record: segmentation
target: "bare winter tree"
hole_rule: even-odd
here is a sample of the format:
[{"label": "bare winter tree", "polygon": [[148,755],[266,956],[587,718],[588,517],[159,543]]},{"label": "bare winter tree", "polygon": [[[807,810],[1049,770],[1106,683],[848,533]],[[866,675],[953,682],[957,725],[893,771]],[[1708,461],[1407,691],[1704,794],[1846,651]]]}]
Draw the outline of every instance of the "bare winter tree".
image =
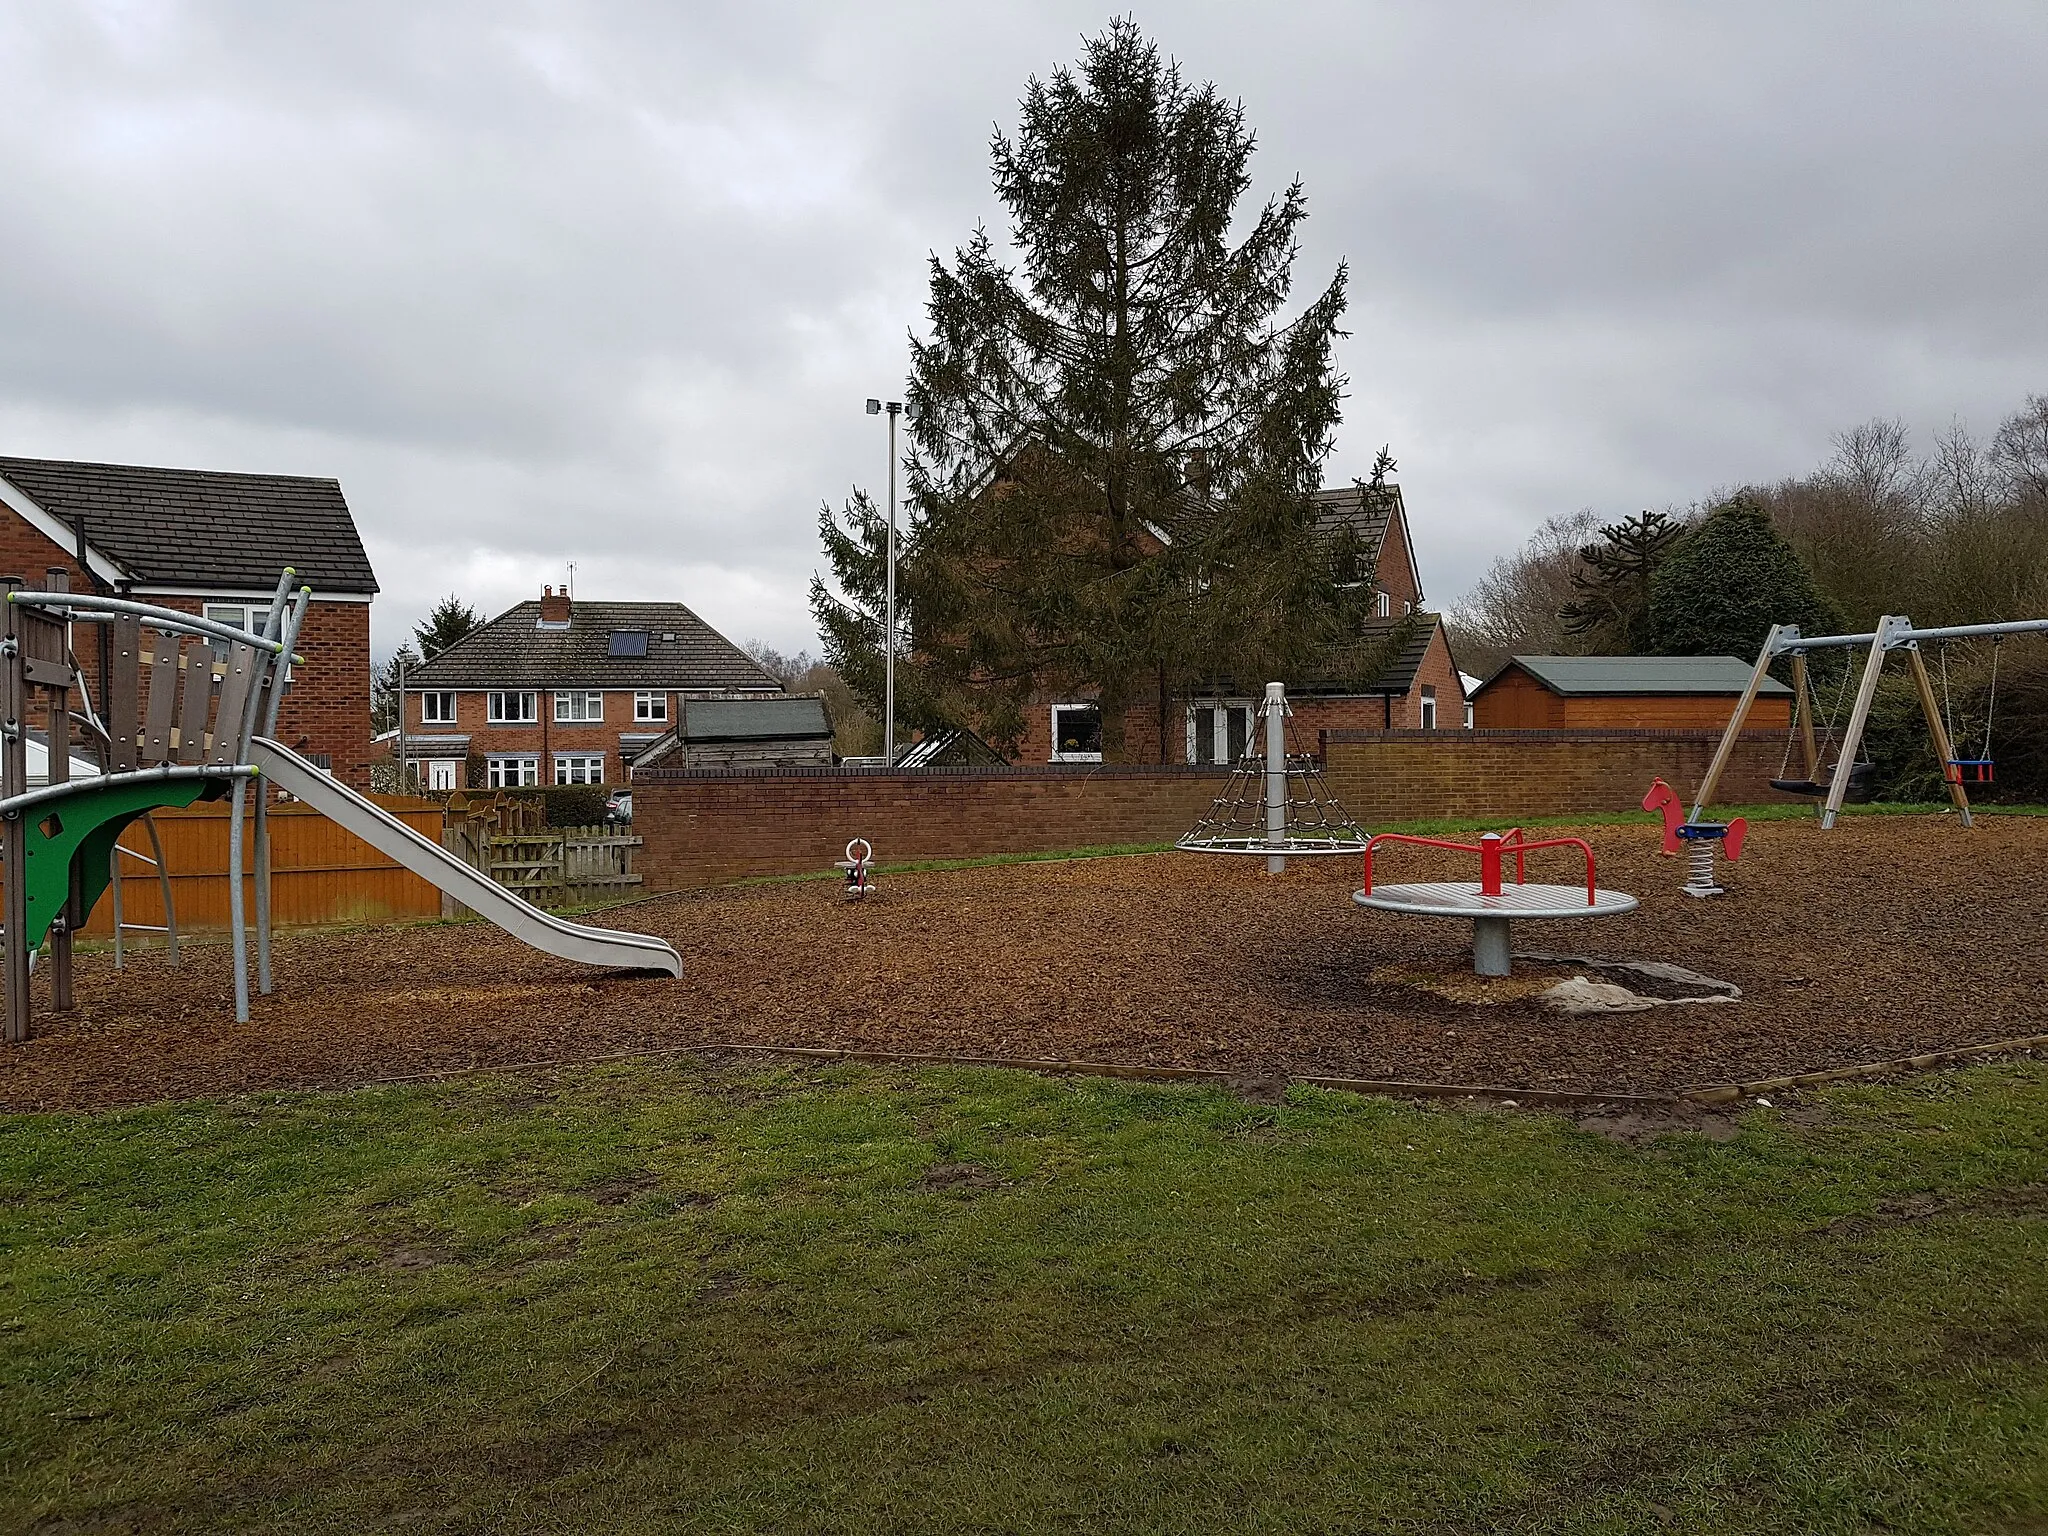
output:
[{"label": "bare winter tree", "polygon": [[1990,466],[2002,482],[2006,495],[2014,500],[2048,503],[2048,395],[2029,395],[2025,406],[2002,423],[1991,443],[1989,458]]},{"label": "bare winter tree", "polygon": [[1561,613],[1574,597],[1573,577],[1581,571],[1581,549],[1596,538],[1601,519],[1588,507],[1577,512],[1548,518],[1517,553],[1496,558],[1487,572],[1452,610],[1450,624],[1460,665],[1484,677],[1513,654],[1569,654],[1581,648],[1565,631]]}]

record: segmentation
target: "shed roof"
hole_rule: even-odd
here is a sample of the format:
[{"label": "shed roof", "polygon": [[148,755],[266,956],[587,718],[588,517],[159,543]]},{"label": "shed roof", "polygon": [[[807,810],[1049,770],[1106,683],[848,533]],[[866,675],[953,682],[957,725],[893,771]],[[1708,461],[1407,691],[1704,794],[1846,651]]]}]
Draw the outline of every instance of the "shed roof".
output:
[{"label": "shed roof", "polygon": [[[1558,696],[1694,695],[1737,696],[1746,688],[1755,664],[1732,656],[1692,657],[1636,656],[1540,656],[1518,655],[1510,657],[1482,686],[1481,692],[1512,670],[1520,669]],[[1785,685],[1766,676],[1759,689],[1760,696],[1786,696],[1792,691]]]},{"label": "shed roof", "polygon": [[679,730],[687,743],[831,739],[832,732],[821,697],[795,696],[782,698],[686,701]]},{"label": "shed roof", "polygon": [[[780,681],[681,603],[575,601],[568,625],[540,627],[540,600],[521,602],[437,656],[408,671],[408,688],[564,688],[780,692]],[[612,655],[612,633],[623,630],[642,631],[648,636],[644,656]]]},{"label": "shed roof", "polygon": [[[317,593],[375,594],[379,587],[337,479],[191,470],[0,456],[0,478],[20,494],[10,498],[0,486],[0,498],[12,502],[22,497],[69,529],[67,552],[81,531],[91,549],[140,585],[230,590],[271,589],[287,564]],[[30,506],[16,509],[34,522]]]}]

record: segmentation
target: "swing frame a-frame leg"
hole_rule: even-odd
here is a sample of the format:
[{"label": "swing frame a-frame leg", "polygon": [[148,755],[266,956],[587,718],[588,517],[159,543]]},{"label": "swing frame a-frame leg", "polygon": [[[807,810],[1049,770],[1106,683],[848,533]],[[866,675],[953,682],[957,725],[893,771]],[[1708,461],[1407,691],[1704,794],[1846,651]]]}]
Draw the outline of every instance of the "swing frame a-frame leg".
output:
[{"label": "swing frame a-frame leg", "polygon": [[1916,691],[1951,799],[1965,828],[1975,826],[1966,790],[1949,772],[1948,765],[1954,754],[1931,682],[1916,641],[1895,639],[1897,633],[1911,628],[1910,619],[1899,614],[1880,617],[1821,820],[1823,830],[1834,826],[1846,792],[1848,776],[1841,764],[1854,764],[1887,654],[1894,648],[1905,649]]}]

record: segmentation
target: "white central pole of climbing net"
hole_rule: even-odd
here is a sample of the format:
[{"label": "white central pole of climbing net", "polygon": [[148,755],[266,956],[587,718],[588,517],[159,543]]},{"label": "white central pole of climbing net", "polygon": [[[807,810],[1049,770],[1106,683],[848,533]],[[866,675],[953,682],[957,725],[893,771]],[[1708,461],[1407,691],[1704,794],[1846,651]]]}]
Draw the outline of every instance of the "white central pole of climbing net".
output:
[{"label": "white central pole of climbing net", "polygon": [[[1288,817],[1287,776],[1285,741],[1285,721],[1286,705],[1284,685],[1278,681],[1266,684],[1265,701],[1265,758],[1267,839],[1269,844],[1280,844],[1285,840]],[[1286,860],[1283,854],[1268,854],[1267,873],[1285,872]]]}]

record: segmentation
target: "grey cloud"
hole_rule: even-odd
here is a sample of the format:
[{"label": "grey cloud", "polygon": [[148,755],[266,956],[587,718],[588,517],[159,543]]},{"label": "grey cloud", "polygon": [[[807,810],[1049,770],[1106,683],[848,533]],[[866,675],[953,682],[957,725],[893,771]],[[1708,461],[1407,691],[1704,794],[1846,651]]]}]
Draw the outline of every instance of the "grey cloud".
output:
[{"label": "grey cloud", "polygon": [[[1010,122],[1026,76],[1070,60],[1108,12],[1076,5],[370,4],[104,3],[0,12],[0,177],[12,215],[0,276],[0,437],[11,451],[340,474],[388,588],[377,614],[380,650],[449,586],[495,609],[576,562],[582,591],[685,597],[733,633],[802,645],[817,504],[882,477],[882,439],[858,403],[901,380],[905,332],[920,324],[924,259],[999,216],[986,184],[988,133]],[[1352,403],[1332,474],[1361,473],[1382,440],[1401,457],[1433,597],[1447,599],[1545,515],[1587,504],[1615,513],[1808,467],[1835,430],[1879,412],[1930,430],[1959,412],[1982,428],[2048,380],[2048,200],[2041,199],[2048,16],[2038,5],[1162,5],[1137,16],[1194,75],[1243,98],[1260,135],[1259,194],[1300,171],[1312,197],[1301,268],[1304,290],[1353,262]]]}]

